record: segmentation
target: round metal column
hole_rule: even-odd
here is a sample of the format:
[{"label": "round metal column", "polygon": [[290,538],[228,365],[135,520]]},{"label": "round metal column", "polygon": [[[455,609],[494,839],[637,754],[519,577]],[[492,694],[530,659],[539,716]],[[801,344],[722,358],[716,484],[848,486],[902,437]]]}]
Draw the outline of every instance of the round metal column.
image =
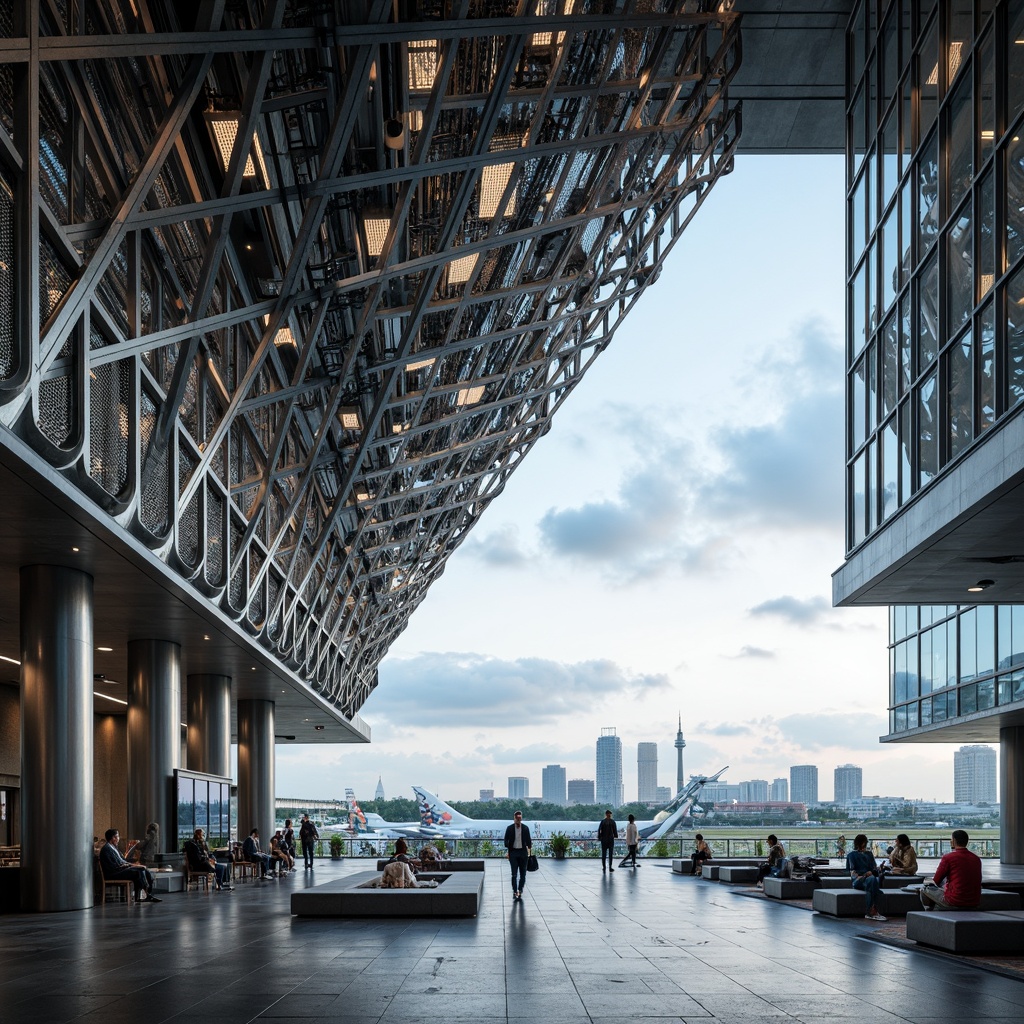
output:
[{"label": "round metal column", "polygon": [[1000,729],[1000,859],[1003,864],[1024,864],[1024,727],[1009,727]]},{"label": "round metal column", "polygon": [[231,677],[209,674],[195,674],[187,676],[187,765],[190,770],[226,777],[230,776],[231,705]]},{"label": "round metal column", "polygon": [[92,852],[93,816],[93,578],[77,569],[35,564],[20,569],[21,703],[21,813],[22,817],[21,898],[23,911],[69,911],[93,906]]},{"label": "round metal column", "polygon": [[174,851],[177,846],[177,812],[176,795],[173,791],[173,772],[180,766],[181,676],[179,644],[158,640],[135,640],[128,643],[128,711],[127,715],[128,821],[122,828],[123,838],[142,839],[150,821],[159,823],[162,851]]},{"label": "round metal column", "polygon": [[267,851],[275,820],[275,706],[273,701],[261,700],[241,700],[237,702],[238,762],[238,835],[245,838],[254,827],[259,829],[262,848]]}]

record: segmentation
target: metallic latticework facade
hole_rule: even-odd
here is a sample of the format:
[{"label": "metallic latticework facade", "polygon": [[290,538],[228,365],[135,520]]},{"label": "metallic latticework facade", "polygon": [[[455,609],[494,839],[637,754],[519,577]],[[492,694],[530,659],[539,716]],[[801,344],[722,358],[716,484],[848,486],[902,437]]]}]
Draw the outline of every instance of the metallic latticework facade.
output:
[{"label": "metallic latticework facade", "polygon": [[720,174],[730,169],[739,126],[726,90],[739,59],[739,26],[729,4],[675,0],[239,0],[28,0],[0,6],[0,421],[182,578],[347,716],[356,712],[376,682],[376,666],[454,550],[660,268],[663,258]]},{"label": "metallic latticework facade", "polygon": [[964,455],[989,427],[1019,408],[1024,396],[1024,11],[1021,3],[960,0],[879,4],[862,0],[852,18],[849,38],[848,157],[848,297],[847,552],[853,550]]}]

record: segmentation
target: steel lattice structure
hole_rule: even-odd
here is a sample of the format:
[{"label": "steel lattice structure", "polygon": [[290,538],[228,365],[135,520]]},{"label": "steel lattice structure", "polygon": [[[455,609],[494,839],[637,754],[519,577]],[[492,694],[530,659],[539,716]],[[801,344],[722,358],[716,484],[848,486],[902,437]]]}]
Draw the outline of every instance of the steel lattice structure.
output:
[{"label": "steel lattice structure", "polygon": [[93,502],[347,716],[357,711],[376,682],[376,666],[452,553],[661,267],[663,259],[716,180],[731,168],[740,123],[726,91],[739,60],[739,25],[727,3],[666,0],[245,0],[175,3],[170,0],[26,0],[17,11],[0,4],[0,420]]}]

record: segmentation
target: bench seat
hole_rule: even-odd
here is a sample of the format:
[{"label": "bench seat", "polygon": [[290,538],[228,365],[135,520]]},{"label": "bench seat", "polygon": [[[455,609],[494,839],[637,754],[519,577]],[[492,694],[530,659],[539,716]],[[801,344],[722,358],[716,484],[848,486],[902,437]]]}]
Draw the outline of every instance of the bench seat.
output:
[{"label": "bench seat", "polygon": [[719,881],[733,883],[733,884],[755,882],[758,875],[758,868],[754,866],[725,865],[720,867],[718,877]]},{"label": "bench seat", "polygon": [[[485,861],[481,859],[464,858],[464,859],[443,860],[437,867],[437,871],[442,872],[467,871],[476,871],[481,872],[485,870]],[[377,860],[377,870],[382,872],[389,859],[383,858]]]},{"label": "bench seat", "polygon": [[921,910],[907,914],[907,938],[923,945],[958,953],[1024,953],[1024,914],[1019,912],[943,911],[928,912]]},{"label": "bench seat", "polygon": [[290,910],[293,915],[308,917],[428,917],[476,916],[480,907],[485,872],[423,873],[418,878],[436,879],[442,884],[437,888],[376,889],[366,887],[368,883],[380,877],[377,871],[363,871],[291,894]]},{"label": "bench seat", "polygon": [[[756,859],[744,858],[716,858],[711,861],[703,863],[701,867],[743,866],[755,866],[762,861]],[[672,873],[689,875],[692,868],[692,861],[688,858],[672,859]],[[711,876],[704,876],[717,878],[717,875]]]},{"label": "bench seat", "polygon": [[[827,915],[841,917],[858,917],[864,914],[864,893],[851,887],[843,889],[819,889],[814,892],[812,905],[814,910]],[[900,916],[922,909],[918,890],[884,890],[878,909],[884,916]],[[1019,909],[1021,899],[1017,894],[982,889],[980,910],[993,911],[1013,911]]]}]

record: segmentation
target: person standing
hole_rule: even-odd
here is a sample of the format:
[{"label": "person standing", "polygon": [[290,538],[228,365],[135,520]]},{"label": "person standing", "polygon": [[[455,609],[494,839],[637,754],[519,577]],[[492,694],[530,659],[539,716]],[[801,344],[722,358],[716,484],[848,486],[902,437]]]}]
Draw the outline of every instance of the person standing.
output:
[{"label": "person standing", "polygon": [[528,858],[532,849],[532,840],[529,827],[522,823],[522,812],[517,810],[514,814],[513,823],[506,828],[504,840],[511,871],[511,881],[514,901],[521,900],[526,879]]},{"label": "person standing", "polygon": [[931,882],[926,882],[920,892],[920,898],[925,910],[955,910],[976,908],[980,904],[982,883],[982,860],[968,849],[969,835],[965,830],[955,830],[951,837],[951,851],[942,857]]},{"label": "person standing", "polygon": [[306,869],[313,869],[314,861],[315,841],[320,838],[318,831],[308,814],[303,814],[300,826],[299,833],[304,859],[304,865]]},{"label": "person standing", "polygon": [[605,811],[605,817],[598,826],[597,837],[601,844],[602,871],[608,870],[613,871],[614,844],[618,837],[617,825],[614,819],[611,809]]},{"label": "person standing", "polygon": [[106,840],[99,853],[100,866],[104,880],[128,880],[132,882],[136,902],[161,902],[160,898],[152,896],[153,876],[146,867],[129,865],[118,849],[119,833],[117,829],[109,828],[104,835]]},{"label": "person standing", "polygon": [[[635,822],[635,816],[632,814],[628,814],[628,822],[625,831],[625,839],[627,846],[627,858],[631,860],[630,866],[635,869],[637,866],[636,860],[638,844],[638,829]],[[626,859],[624,859],[623,866],[625,866]]]}]

